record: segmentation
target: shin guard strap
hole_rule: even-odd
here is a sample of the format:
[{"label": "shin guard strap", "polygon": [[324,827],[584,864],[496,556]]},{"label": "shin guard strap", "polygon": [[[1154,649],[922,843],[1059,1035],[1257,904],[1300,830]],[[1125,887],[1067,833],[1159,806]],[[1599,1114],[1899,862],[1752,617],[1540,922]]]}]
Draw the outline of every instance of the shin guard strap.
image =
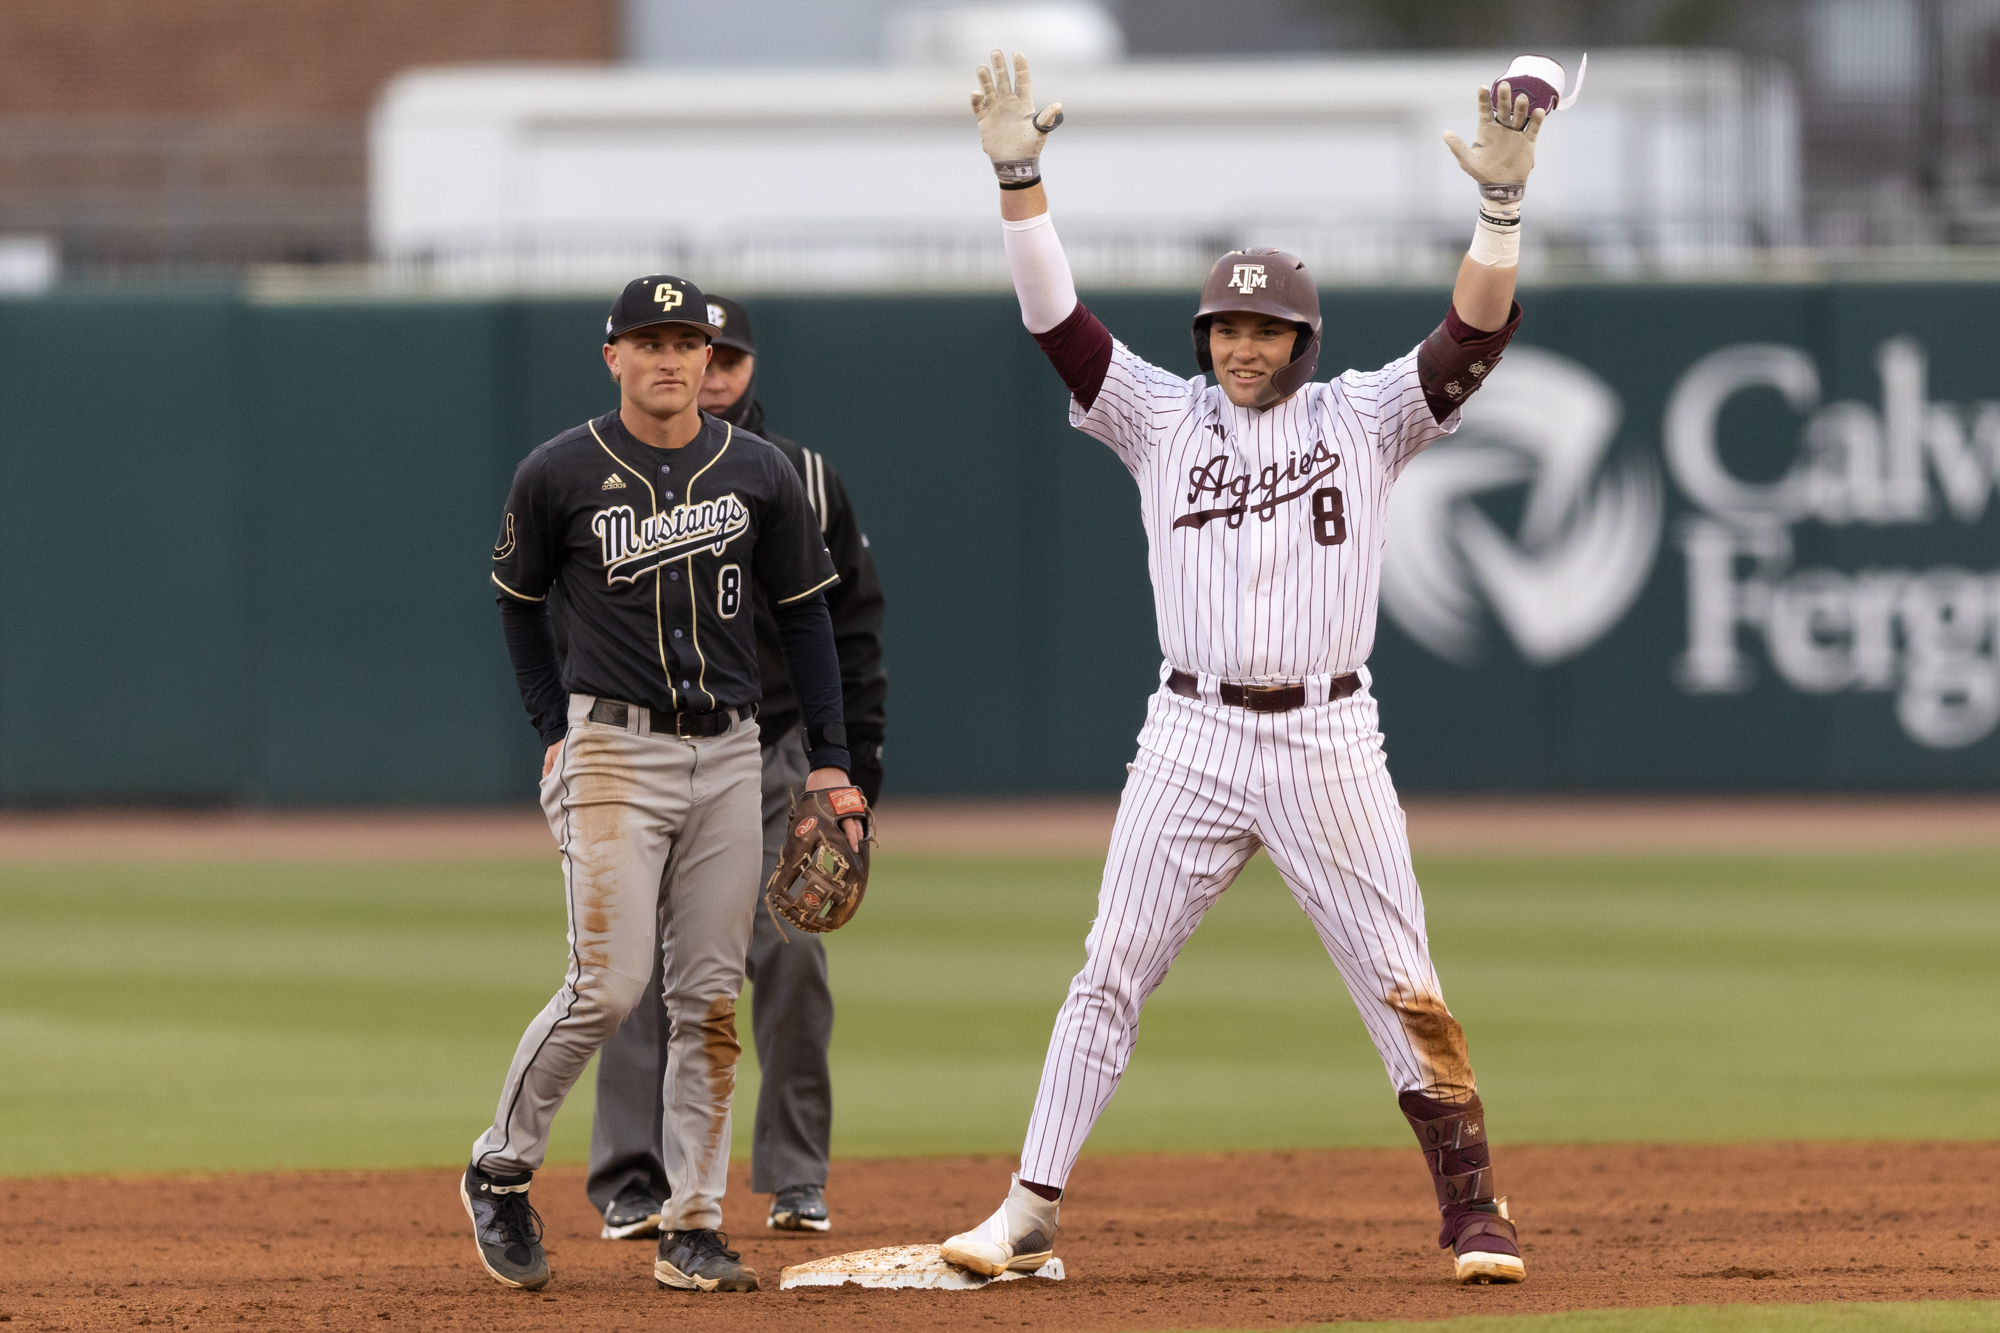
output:
[{"label": "shin guard strap", "polygon": [[1490,1167],[1484,1167],[1465,1174],[1449,1175],[1436,1171],[1434,1166],[1433,1180],[1440,1209],[1485,1202],[1493,1199],[1493,1174]]},{"label": "shin guard strap", "polygon": [[1440,1150],[1453,1152],[1484,1144],[1486,1139],[1482,1106],[1475,1101],[1460,1113],[1432,1120],[1421,1120],[1406,1116],[1427,1156]]}]

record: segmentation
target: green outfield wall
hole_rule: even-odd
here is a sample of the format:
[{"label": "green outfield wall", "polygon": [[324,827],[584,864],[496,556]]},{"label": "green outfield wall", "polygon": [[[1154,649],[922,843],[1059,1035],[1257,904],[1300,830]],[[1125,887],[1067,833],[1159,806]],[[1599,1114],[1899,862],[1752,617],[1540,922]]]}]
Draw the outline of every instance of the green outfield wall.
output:
[{"label": "green outfield wall", "polygon": [[[1529,293],[1521,336],[1458,437],[1419,460],[1398,487],[1374,672],[1392,767],[1405,789],[1972,788],[2000,786],[2000,331],[2000,284],[1566,287]],[[597,354],[602,302],[269,303],[243,297],[119,293],[0,302],[0,802],[458,802],[530,799],[537,756],[511,682],[487,582],[488,553],[511,468],[535,444],[614,402]],[[763,392],[774,427],[830,454],[855,497],[889,596],[890,790],[903,793],[1107,789],[1119,784],[1159,664],[1134,488],[1110,452],[1066,428],[1065,395],[1004,296],[755,299]],[[1442,291],[1331,291],[1323,369],[1379,365],[1410,348],[1442,315]],[[1140,354],[1191,375],[1184,297],[1106,295],[1091,304]]]}]

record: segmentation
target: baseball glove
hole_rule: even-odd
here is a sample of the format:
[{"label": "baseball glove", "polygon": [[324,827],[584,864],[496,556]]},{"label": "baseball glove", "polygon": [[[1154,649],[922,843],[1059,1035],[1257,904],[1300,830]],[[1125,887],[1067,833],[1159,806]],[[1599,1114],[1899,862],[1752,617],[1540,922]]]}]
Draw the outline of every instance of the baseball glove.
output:
[{"label": "baseball glove", "polygon": [[[846,924],[858,910],[866,890],[874,831],[871,813],[860,788],[849,786],[803,792],[794,802],[786,842],[765,891],[767,909],[808,933],[828,933]],[[851,846],[841,821],[858,819],[864,827],[858,851]]]}]

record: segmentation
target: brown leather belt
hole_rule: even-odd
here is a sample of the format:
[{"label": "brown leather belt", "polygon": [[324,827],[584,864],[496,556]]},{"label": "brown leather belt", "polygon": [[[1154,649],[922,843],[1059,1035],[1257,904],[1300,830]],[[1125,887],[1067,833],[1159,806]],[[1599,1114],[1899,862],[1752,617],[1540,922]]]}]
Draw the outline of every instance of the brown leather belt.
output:
[{"label": "brown leather belt", "polygon": [[[1301,684],[1275,686],[1241,685],[1224,682],[1218,685],[1219,700],[1224,704],[1262,713],[1281,713],[1304,706],[1307,701],[1305,685]],[[1175,694],[1188,698],[1200,698],[1196,676],[1174,669],[1168,677],[1168,688]],[[1328,701],[1339,701],[1356,693],[1361,685],[1358,673],[1347,673],[1331,680]]]},{"label": "brown leather belt", "polygon": [[[681,738],[704,738],[719,735],[729,730],[740,716],[755,716],[755,706],[744,710],[721,709],[712,711],[668,713],[652,710],[649,715],[648,730],[650,734],[675,736]],[[627,726],[636,708],[632,705],[600,697],[594,703],[589,716],[591,721],[622,728]]]}]

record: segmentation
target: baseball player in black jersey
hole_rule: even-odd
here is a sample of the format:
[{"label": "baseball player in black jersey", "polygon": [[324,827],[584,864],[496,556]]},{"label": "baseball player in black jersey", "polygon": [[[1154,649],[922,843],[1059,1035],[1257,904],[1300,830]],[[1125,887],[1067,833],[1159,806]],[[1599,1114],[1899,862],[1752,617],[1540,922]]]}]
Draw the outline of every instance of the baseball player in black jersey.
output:
[{"label": "baseball player in black jersey", "polygon": [[[839,581],[798,474],[774,445],[700,411],[697,400],[716,332],[701,291],[681,278],[654,275],[627,284],[608,317],[603,357],[619,388],[620,406],[539,446],[517,468],[494,549],[493,579],[522,698],[546,746],[540,797],[563,857],[570,958],[563,986],[525,1031],[503,1085],[494,1122],[477,1140],[460,1189],[483,1265],[503,1285],[538,1290],[550,1277],[528,1183],[544,1158],[551,1119],[591,1056],[644,997],[658,961],[672,1034],[663,1087],[662,1159],[672,1184],[653,1273],[664,1288],[755,1291],[757,1280],[719,1233],[731,1139],[730,1104],[739,1052],[734,1019],[758,893],[760,760],[755,711],[761,691],[752,620],[753,590],[767,592],[804,724],[808,790],[849,787],[838,665],[823,592]],[[567,612],[568,652],[559,664],[545,602],[559,585]]]},{"label": "baseball player in black jersey", "polygon": [[[766,1224],[783,1230],[826,1231],[830,1225],[824,1194],[828,1166],[832,1092],[827,1055],[834,1019],[825,952],[819,936],[793,931],[788,942],[769,913],[755,914],[747,971],[754,986],[753,1027],[762,1078],[753,1135],[752,1189],[775,1195]],[[748,311],[730,299],[709,295],[708,320],[720,330],[698,401],[705,413],[775,443],[796,469],[841,580],[825,591],[839,661],[851,775],[872,806],[879,794],[887,683],[881,660],[883,598],[868,547],[839,477],[823,457],[765,429],[763,405],[756,396],[757,348]],[[587,1192],[604,1219],[603,1239],[644,1238],[655,1232],[670,1185],[661,1155],[662,1090],[669,1031],[662,1006],[642,1002],[600,1050]],[[793,796],[804,783],[806,764],[798,698],[791,688],[769,599],[760,588],[753,605],[763,690],[759,713],[762,745],[763,861],[759,882],[768,879],[783,843]]]}]

